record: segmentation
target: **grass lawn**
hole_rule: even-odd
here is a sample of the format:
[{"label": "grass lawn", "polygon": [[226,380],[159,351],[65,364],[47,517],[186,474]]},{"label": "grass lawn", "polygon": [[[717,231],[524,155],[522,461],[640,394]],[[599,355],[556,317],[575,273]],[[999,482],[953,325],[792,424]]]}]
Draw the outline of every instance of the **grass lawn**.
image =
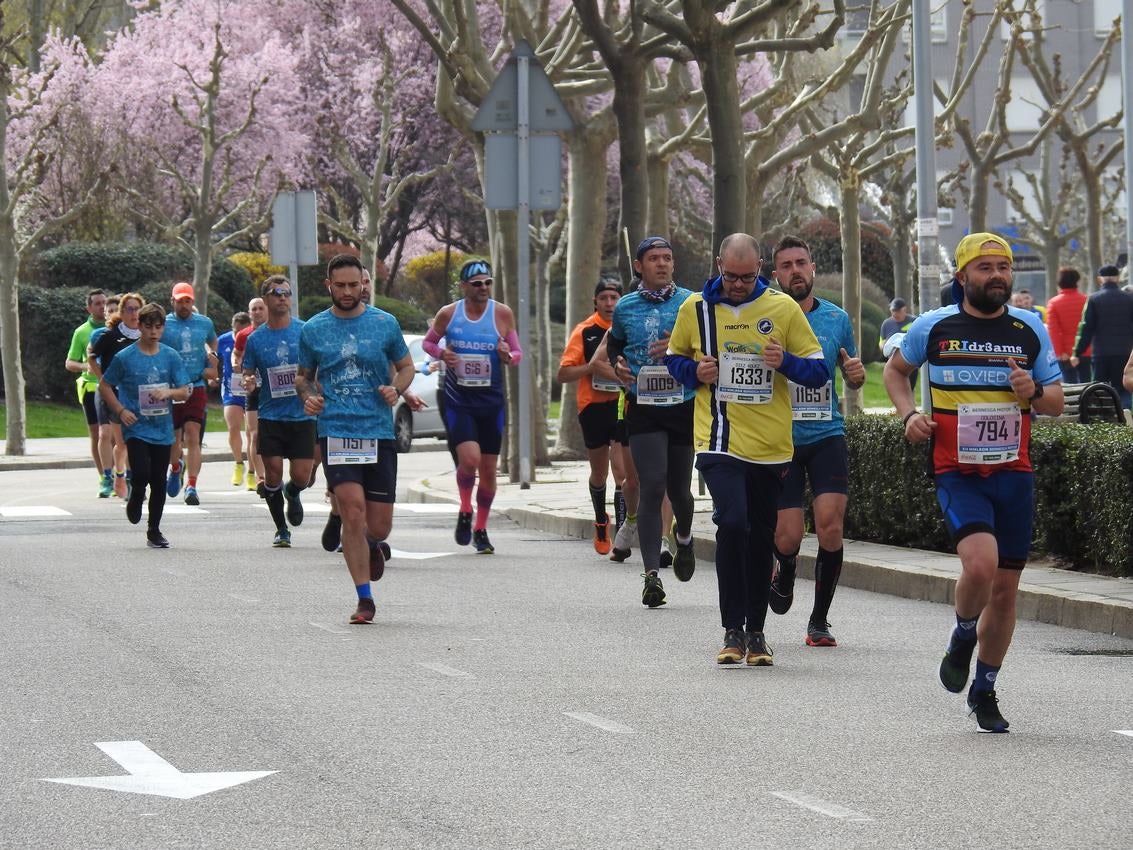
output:
[{"label": "grass lawn", "polygon": [[[883,376],[884,362],[875,362],[867,364],[866,369],[867,375],[866,382],[863,388],[863,408],[880,408],[893,409],[893,405],[888,396],[884,387]],[[839,371],[837,382],[837,389],[839,396],[843,396],[842,379]]]},{"label": "grass lawn", "polygon": [[[31,439],[65,437],[87,437],[88,431],[83,411],[76,403],[67,405],[48,402],[27,401],[27,437]],[[226,431],[222,410],[218,405],[209,404],[206,431]],[[6,405],[0,403],[0,421],[6,428]]]}]

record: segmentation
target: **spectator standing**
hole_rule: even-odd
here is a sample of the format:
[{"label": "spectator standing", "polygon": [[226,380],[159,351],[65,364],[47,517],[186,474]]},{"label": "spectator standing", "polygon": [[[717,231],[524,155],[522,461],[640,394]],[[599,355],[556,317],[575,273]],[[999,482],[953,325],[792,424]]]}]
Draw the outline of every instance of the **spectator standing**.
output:
[{"label": "spectator standing", "polygon": [[1089,296],[1071,363],[1075,367],[1079,366],[1083,355],[1093,344],[1093,378],[1108,384],[1118,392],[1123,408],[1129,408],[1132,394],[1124,388],[1122,378],[1125,365],[1133,351],[1133,295],[1123,291],[1119,285],[1120,270],[1114,265],[1107,265],[1098,269],[1099,291]]},{"label": "spectator standing", "polygon": [[1088,297],[1079,290],[1080,273],[1076,268],[1064,267],[1058,270],[1057,286],[1060,292],[1048,301],[1046,322],[1053,348],[1061,369],[1063,381],[1067,383],[1088,382],[1091,378],[1091,347],[1085,348],[1077,366],[1071,364],[1078,330]]}]

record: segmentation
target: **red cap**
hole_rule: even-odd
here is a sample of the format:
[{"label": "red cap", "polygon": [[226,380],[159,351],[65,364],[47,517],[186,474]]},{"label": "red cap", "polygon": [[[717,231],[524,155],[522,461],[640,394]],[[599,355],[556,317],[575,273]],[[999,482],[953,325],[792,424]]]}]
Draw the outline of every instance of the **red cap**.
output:
[{"label": "red cap", "polygon": [[177,283],[173,288],[172,293],[172,300],[180,300],[186,298],[195,301],[195,293],[192,284],[186,282]]}]

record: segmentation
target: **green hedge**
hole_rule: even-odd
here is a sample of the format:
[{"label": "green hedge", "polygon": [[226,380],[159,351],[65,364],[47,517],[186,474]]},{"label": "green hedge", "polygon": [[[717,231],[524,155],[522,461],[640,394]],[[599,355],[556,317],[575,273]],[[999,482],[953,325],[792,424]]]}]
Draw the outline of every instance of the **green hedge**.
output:
[{"label": "green hedge", "polygon": [[[1104,424],[1085,426],[1072,423],[1037,420],[1032,433],[1031,453],[1035,468],[1036,499],[1033,546],[1036,552],[1064,561],[1073,568],[1133,577],[1133,428]],[[900,421],[890,415],[859,415],[845,420],[850,463],[850,495],[845,524],[845,537],[919,549],[953,551],[943,522],[930,475],[928,445],[908,445]]]},{"label": "green hedge", "polygon": [[[392,314],[398,321],[404,333],[425,334],[433,318],[409,303],[379,295],[375,297],[375,306]],[[324,287],[322,295],[308,295],[301,298],[299,308],[300,317],[307,319],[331,306],[331,300]]]}]

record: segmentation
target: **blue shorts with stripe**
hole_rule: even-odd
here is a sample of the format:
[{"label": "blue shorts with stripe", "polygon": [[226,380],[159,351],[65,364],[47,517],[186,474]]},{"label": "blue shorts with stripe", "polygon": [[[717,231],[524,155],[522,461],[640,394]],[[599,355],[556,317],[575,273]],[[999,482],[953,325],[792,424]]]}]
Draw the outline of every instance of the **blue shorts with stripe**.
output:
[{"label": "blue shorts with stripe", "polygon": [[1022,569],[1030,552],[1033,526],[1034,486],[1033,473],[1026,471],[1005,471],[985,476],[952,471],[937,474],[935,480],[938,498],[949,533],[955,543],[974,533],[992,533],[998,542],[1000,568]]}]

